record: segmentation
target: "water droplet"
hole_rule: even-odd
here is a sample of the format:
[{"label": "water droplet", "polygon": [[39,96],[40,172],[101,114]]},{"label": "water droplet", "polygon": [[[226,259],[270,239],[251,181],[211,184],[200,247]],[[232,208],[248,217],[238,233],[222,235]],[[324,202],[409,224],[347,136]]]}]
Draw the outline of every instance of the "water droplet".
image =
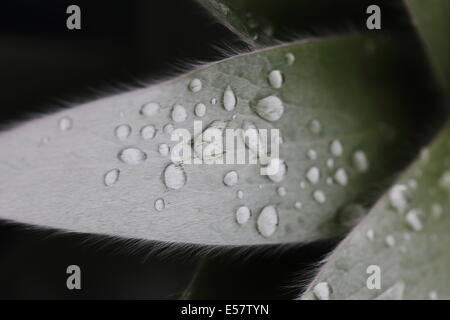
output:
[{"label": "water droplet", "polygon": [[167,166],[164,170],[163,178],[164,176],[164,182],[167,188],[174,189],[179,189],[185,185],[187,180],[185,171],[181,165],[177,165],[173,163]]},{"label": "water droplet", "polygon": [[391,247],[395,246],[396,242],[395,237],[391,235],[387,235],[385,239],[385,242],[387,246]]},{"label": "water droplet", "polygon": [[236,218],[236,221],[241,225],[247,222],[249,219],[251,215],[251,212],[249,208],[245,206],[242,206],[237,209],[235,214]]},{"label": "water droplet", "polygon": [[299,185],[301,189],[305,189],[306,187],[306,183],[303,181],[302,180],[299,184]]},{"label": "water droplet", "polygon": [[321,123],[317,120],[314,119],[310,121],[309,126],[308,126],[310,131],[314,134],[319,134],[321,131]]},{"label": "water droplet", "polygon": [[163,128],[163,132],[168,135],[171,135],[174,129],[174,126],[173,125],[169,123],[170,124],[166,124]]},{"label": "water droplet", "polygon": [[72,119],[68,117],[64,117],[59,120],[59,127],[61,131],[67,131],[71,129],[73,125]]},{"label": "water droplet", "polygon": [[355,151],[353,155],[353,164],[356,170],[360,172],[366,172],[369,168],[369,162],[366,156],[365,152],[361,151]]},{"label": "water droplet", "polygon": [[343,148],[342,143],[338,140],[333,140],[330,145],[330,152],[331,152],[333,156],[338,157],[342,155],[343,153]]},{"label": "water droplet", "polygon": [[276,173],[272,175],[268,175],[268,177],[271,181],[276,182],[281,182],[285,177],[288,169],[286,164],[285,161],[277,158],[272,158],[274,159],[270,159],[269,163],[266,168],[268,172],[276,172]]},{"label": "water droplet", "polygon": [[329,299],[331,292],[331,288],[327,282],[320,282],[316,284],[313,289],[313,293],[316,298],[320,300],[329,300]]},{"label": "water droplet", "polygon": [[307,155],[310,160],[316,160],[317,158],[317,153],[314,149],[310,149],[307,151]]},{"label": "water droplet", "polygon": [[126,140],[130,135],[132,130],[130,126],[127,124],[123,124],[118,126],[115,128],[115,133],[116,137],[120,140]]},{"label": "water droplet", "polygon": [[431,214],[434,219],[436,219],[440,218],[443,212],[443,209],[441,205],[437,203],[433,203],[431,207]]},{"label": "water droplet", "polygon": [[294,208],[297,210],[300,210],[302,207],[303,206],[301,202],[300,201],[296,201],[294,204]]},{"label": "water droplet", "polygon": [[194,80],[193,78],[189,84],[189,89],[193,92],[199,92],[202,88],[202,83],[200,79],[194,78]]},{"label": "water droplet", "polygon": [[231,87],[229,86],[227,86],[223,96],[223,105],[225,109],[225,110],[230,111],[234,109],[236,105],[237,101],[236,97]]},{"label": "water droplet", "polygon": [[406,214],[405,219],[407,223],[413,230],[417,231],[421,231],[423,227],[422,222],[417,211],[418,210],[412,209]]},{"label": "water droplet", "polygon": [[269,79],[269,84],[274,88],[278,89],[282,87],[283,81],[283,75],[280,70],[272,70],[269,74],[268,81]]},{"label": "water droplet", "polygon": [[307,172],[306,176],[309,182],[313,184],[315,184],[319,182],[320,176],[320,170],[316,167],[311,167]]},{"label": "water droplet", "polygon": [[367,240],[373,241],[374,237],[374,231],[373,229],[369,229],[368,231],[367,229],[366,236],[369,239]]},{"label": "water droplet", "polygon": [[279,196],[283,197],[285,196],[287,192],[285,188],[285,187],[280,186],[279,188],[278,186],[277,192]]},{"label": "water droplet", "polygon": [[217,103],[217,99],[216,98],[212,98],[210,102],[212,105],[218,104]]},{"label": "water droplet", "polygon": [[229,187],[235,185],[238,181],[239,177],[237,172],[235,171],[230,171],[224,175],[223,182],[225,185]]},{"label": "water droplet", "polygon": [[276,230],[279,222],[278,213],[275,207],[271,205],[270,205],[263,208],[257,220],[257,228],[261,235],[265,237],[270,237]]},{"label": "water droplet", "polygon": [[437,292],[433,290],[434,291],[430,291],[428,295],[429,299],[432,300],[438,300],[439,298]]},{"label": "water droplet", "polygon": [[149,103],[145,103],[141,108],[140,112],[143,116],[150,117],[154,116],[155,115],[159,112],[160,108],[160,106],[158,103],[154,102],[147,102]]},{"label": "water droplet", "polygon": [[343,186],[347,185],[348,181],[348,176],[346,170],[342,168],[339,168],[335,173],[334,177],[335,179],[338,183],[339,184]]},{"label": "water droplet", "polygon": [[405,287],[405,285],[403,282],[399,281],[378,296],[377,295],[376,300],[402,300]]},{"label": "water droplet", "polygon": [[314,191],[313,196],[314,200],[320,204],[322,204],[326,202],[326,197],[323,191],[319,190],[315,190],[317,191]]},{"label": "water droplet", "polygon": [[333,179],[331,177],[327,177],[326,180],[327,185],[332,185],[333,183]]},{"label": "water droplet", "polygon": [[206,107],[203,103],[199,103],[195,105],[195,110],[194,108],[195,115],[199,117],[203,117],[206,113]]},{"label": "water droplet", "polygon": [[237,193],[237,198],[239,199],[243,199],[244,194],[242,190],[238,190]]},{"label": "water droplet", "polygon": [[389,198],[390,204],[397,212],[402,213],[406,210],[408,206],[408,202],[405,193],[407,191],[407,187],[404,185],[395,185],[390,189],[389,194]]},{"label": "water droplet", "polygon": [[154,202],[154,207],[157,211],[161,211],[164,210],[165,206],[165,203],[164,199],[160,198],[158,199]]},{"label": "water droplet", "polygon": [[177,122],[181,122],[185,121],[187,117],[187,113],[186,110],[183,106],[179,104],[175,104],[172,110],[171,116],[173,121]]},{"label": "water droplet", "polygon": [[120,151],[118,155],[119,160],[120,160],[125,163],[133,165],[139,164],[143,162],[147,159],[147,155],[141,150],[137,148],[133,147],[129,147]]},{"label": "water droplet", "polygon": [[167,156],[169,153],[169,146],[167,144],[163,143],[161,144],[159,144],[158,148],[159,154],[163,156]]},{"label": "water droplet", "polygon": [[294,54],[290,53],[286,53],[285,57],[286,61],[286,62],[288,65],[292,65],[295,61],[295,57]]},{"label": "water droplet", "polygon": [[328,160],[327,158],[326,164],[329,169],[333,169],[334,167],[334,160],[333,158],[329,158]]},{"label": "water droplet", "polygon": [[244,120],[242,124],[242,132],[241,137],[247,147],[253,152],[255,156],[260,156],[262,155],[267,156],[267,151],[264,143],[259,133],[258,129],[254,123],[246,120]]},{"label": "water droplet", "polygon": [[268,121],[276,121],[280,119],[284,111],[284,107],[281,100],[277,97],[272,95],[262,99],[258,101],[254,109],[259,116],[264,119]]},{"label": "water droplet", "polygon": [[154,138],[155,134],[156,134],[156,130],[154,126],[152,125],[147,125],[143,127],[142,127],[140,131],[141,137],[146,140]]},{"label": "water droplet", "polygon": [[409,180],[408,181],[408,186],[412,189],[414,190],[417,189],[418,185],[417,181],[415,179],[411,179]]},{"label": "water droplet", "polygon": [[439,181],[439,185],[443,188],[450,192],[450,171],[447,171],[443,173]]},{"label": "water droplet", "polygon": [[224,155],[224,148],[223,133],[227,125],[225,121],[215,120],[209,124],[209,125],[204,131],[193,138],[193,142],[192,146],[196,156],[200,159],[207,163],[213,163]]},{"label": "water droplet", "polygon": [[41,145],[45,145],[45,144],[49,143],[50,140],[49,137],[42,137],[41,141]]},{"label": "water droplet", "polygon": [[120,174],[120,170],[118,169],[112,169],[105,173],[104,178],[104,182],[105,186],[110,186],[118,181],[118,180]]}]

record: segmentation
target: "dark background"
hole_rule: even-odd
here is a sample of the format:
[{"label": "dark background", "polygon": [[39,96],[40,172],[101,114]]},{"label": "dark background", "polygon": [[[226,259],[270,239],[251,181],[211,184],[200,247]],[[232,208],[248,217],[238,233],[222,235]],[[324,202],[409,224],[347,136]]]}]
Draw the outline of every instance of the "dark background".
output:
[{"label": "dark background", "polygon": [[[217,60],[224,55],[222,48],[230,47],[242,49],[246,46],[191,0],[74,1],[56,0],[27,1],[23,0],[2,1],[0,3],[0,127],[63,107],[66,103],[81,102],[97,96],[120,91],[123,87],[136,86],[140,83],[174,74],[187,63]],[[162,299],[179,297],[193,277],[196,264],[203,259],[176,253],[154,254],[152,244],[128,240],[119,241],[101,237],[56,233],[51,230],[41,230],[12,224],[0,223],[0,299],[109,299]],[[229,298],[291,298],[297,295],[300,287],[293,287],[293,280],[307,278],[313,269],[312,265],[331,249],[336,241],[332,241],[285,250],[275,256],[257,255],[245,260],[234,257],[232,253],[224,253],[208,262],[210,272],[198,280],[206,289],[199,292],[198,297]],[[365,31],[365,9],[369,2],[383,4],[383,32],[391,36],[399,35],[404,39],[413,39],[407,19],[396,1],[339,1],[340,7],[328,11],[324,0],[317,0],[313,15],[307,4],[297,8],[286,8],[289,13],[289,34],[308,35],[327,34],[347,29]],[[411,92],[412,110],[420,116],[420,103],[430,100],[422,89],[429,84],[426,67],[414,61],[421,58],[412,54],[405,57],[405,65],[415,65],[414,70],[408,69],[404,76],[405,88]],[[80,265],[82,272],[82,291],[69,291],[66,287],[66,267],[72,264]],[[66,7],[74,3],[81,7],[81,30],[67,30],[66,25]],[[297,13],[304,18],[296,19]]]}]

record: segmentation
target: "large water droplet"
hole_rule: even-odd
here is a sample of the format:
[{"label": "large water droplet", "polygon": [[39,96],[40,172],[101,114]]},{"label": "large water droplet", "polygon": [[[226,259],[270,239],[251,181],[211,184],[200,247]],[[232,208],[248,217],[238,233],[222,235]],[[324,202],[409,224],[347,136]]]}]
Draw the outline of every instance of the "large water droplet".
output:
[{"label": "large water droplet", "polygon": [[105,173],[104,178],[104,182],[105,186],[110,186],[118,181],[118,180],[120,174],[120,170],[118,169],[112,169]]},{"label": "large water droplet", "polygon": [[194,108],[195,115],[199,117],[203,117],[206,113],[206,108],[205,104],[201,103],[199,103],[195,105],[195,110]]},{"label": "large water droplet", "polygon": [[265,237],[270,237],[276,230],[279,222],[278,213],[275,207],[271,205],[270,205],[263,208],[257,220],[257,228],[261,235]]},{"label": "large water droplet", "polygon": [[181,122],[185,121],[187,117],[187,113],[186,110],[183,106],[179,104],[175,104],[172,110],[171,116],[173,121],[177,122]]},{"label": "large water droplet", "polygon": [[342,143],[338,140],[333,140],[330,145],[330,152],[331,152],[333,156],[338,157],[342,155],[343,153],[343,148]]},{"label": "large water droplet", "polygon": [[120,160],[125,163],[133,165],[139,164],[143,162],[147,159],[147,155],[141,150],[137,148],[133,147],[129,147],[120,151],[118,155],[119,160]]},{"label": "large water droplet", "polygon": [[343,186],[346,186],[348,182],[348,176],[346,170],[342,168],[339,168],[335,173],[334,178],[338,183],[339,184]]},{"label": "large water droplet", "polygon": [[223,105],[225,109],[225,110],[230,111],[234,109],[236,105],[237,101],[236,97],[233,91],[230,86],[227,86],[223,96]]},{"label": "large water droplet", "polygon": [[327,282],[320,282],[316,284],[313,289],[313,293],[316,298],[320,300],[329,300],[329,299],[331,292],[331,288]]},{"label": "large water droplet", "polygon": [[277,89],[282,87],[283,81],[283,76],[280,70],[272,70],[269,74],[268,81],[269,79],[269,83],[272,87]]},{"label": "large water droplet", "polygon": [[236,221],[241,225],[247,222],[249,219],[251,215],[251,212],[249,208],[245,206],[242,206],[237,209],[235,214],[236,218]]},{"label": "large water droplet", "polygon": [[154,202],[154,207],[157,211],[161,211],[164,210],[165,206],[165,203],[164,199],[160,198],[158,199]]},{"label": "large water droplet", "polygon": [[353,164],[356,170],[360,172],[366,172],[369,168],[369,162],[364,152],[359,150],[360,151],[356,151],[353,155]]},{"label": "large water droplet", "polygon": [[235,171],[230,171],[224,175],[223,182],[225,185],[229,187],[235,185],[238,181],[239,177],[237,172]]},{"label": "large water droplet", "polygon": [[320,170],[316,167],[312,167],[307,171],[306,176],[307,178],[310,183],[315,184],[319,181],[320,177]]},{"label": "large water droplet", "polygon": [[132,128],[127,124],[123,124],[121,125],[120,125],[115,128],[115,133],[116,137],[120,140],[125,140],[130,136]]},{"label": "large water droplet", "polygon": [[257,114],[262,118],[268,121],[276,121],[280,119],[284,111],[284,107],[281,100],[277,97],[272,95],[262,99],[258,101],[254,109]]},{"label": "large water droplet", "polygon": [[67,117],[64,117],[60,119],[58,124],[61,131],[67,131],[71,129],[73,125],[73,122],[71,118]]},{"label": "large water droplet", "polygon": [[154,116],[155,115],[159,112],[160,108],[160,106],[158,103],[154,102],[149,102],[147,103],[146,103],[141,107],[140,112],[143,116],[150,117]]},{"label": "large water droplet", "polygon": [[147,125],[143,127],[142,126],[140,133],[142,138],[146,140],[151,139],[153,139],[156,133],[156,128],[152,125]]},{"label": "large water droplet", "polygon": [[182,166],[172,163],[167,166],[164,170],[164,175],[163,173],[164,181],[164,182],[167,188],[174,189],[179,189],[185,185],[187,180],[186,174]]},{"label": "large water droplet", "polygon": [[194,80],[193,78],[189,84],[189,89],[193,92],[197,92],[201,90],[202,88],[202,83],[200,79],[194,78]]},{"label": "large water droplet", "polygon": [[313,196],[314,200],[320,204],[322,204],[326,202],[326,197],[323,191],[321,190],[317,190],[313,192]]}]

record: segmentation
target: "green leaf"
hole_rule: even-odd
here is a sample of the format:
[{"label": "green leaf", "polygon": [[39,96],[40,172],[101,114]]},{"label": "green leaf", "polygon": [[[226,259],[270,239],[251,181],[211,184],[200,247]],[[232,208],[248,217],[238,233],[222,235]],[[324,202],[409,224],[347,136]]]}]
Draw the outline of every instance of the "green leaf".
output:
[{"label": "green leaf", "polygon": [[[211,64],[172,80],[141,89],[84,104],[33,120],[1,133],[0,174],[0,218],[51,228],[173,243],[212,245],[246,245],[303,242],[334,236],[345,231],[350,223],[336,219],[336,211],[349,212],[348,208],[357,208],[357,213],[377,195],[375,191],[404,163],[406,143],[417,129],[417,120],[410,111],[410,100],[398,88],[394,75],[402,55],[392,43],[382,40],[376,41],[357,36],[344,36],[311,41],[299,42],[241,55]],[[179,141],[172,141],[164,129],[167,124],[193,131],[194,120],[203,120],[203,129],[218,120],[232,129],[241,128],[244,123],[252,122],[260,129],[279,129],[284,142],[280,147],[280,157],[287,166],[287,173],[282,181],[276,182],[260,174],[261,165],[201,164],[173,164],[170,155],[165,155],[161,143],[173,148]],[[266,121],[255,112],[260,101],[279,107],[279,100],[284,106],[284,112],[278,121]],[[237,224],[235,211],[242,206],[247,206],[251,212],[251,218],[242,225]],[[268,75],[272,70],[279,70],[284,81],[280,89],[269,85]],[[233,187],[224,185],[224,176],[235,169],[240,179]],[[232,102],[230,89],[238,100],[234,110],[227,111],[222,99],[226,94]],[[141,111],[147,103],[158,103],[158,112],[146,117]],[[197,118],[193,109],[198,102],[206,105],[206,116]],[[142,137],[143,128],[150,125],[157,130],[155,137],[149,139],[149,129],[144,129],[149,140]],[[194,84],[193,79],[200,79],[202,86],[200,91],[188,89]],[[268,206],[268,219],[262,219],[260,214]],[[183,121],[183,113],[178,105],[184,106],[187,118]],[[280,196],[279,187],[285,187],[286,195]],[[314,183],[317,170],[321,171],[318,182]],[[236,196],[239,190],[243,191],[242,200]],[[266,118],[274,119],[274,113],[267,113]],[[121,139],[114,135],[117,129]]]},{"label": "green leaf", "polygon": [[409,9],[413,22],[417,28],[420,35],[424,42],[427,51],[430,57],[433,66],[439,78],[446,87],[447,90],[450,89],[450,39],[449,35],[450,25],[450,2],[447,0],[431,0],[427,1],[417,0],[405,0],[406,4]]},{"label": "green leaf", "polygon": [[[447,271],[450,261],[448,250],[450,243],[450,211],[450,158],[449,147],[450,127],[448,123],[445,128],[431,145],[423,150],[419,159],[415,161],[379,201],[368,215],[347,237],[330,256],[309,288],[303,296],[304,299],[316,298],[328,283],[331,299],[449,299],[450,295],[450,277]],[[371,265],[379,266],[381,273],[381,288],[368,289],[366,283],[373,272],[367,273],[367,268]]]}]

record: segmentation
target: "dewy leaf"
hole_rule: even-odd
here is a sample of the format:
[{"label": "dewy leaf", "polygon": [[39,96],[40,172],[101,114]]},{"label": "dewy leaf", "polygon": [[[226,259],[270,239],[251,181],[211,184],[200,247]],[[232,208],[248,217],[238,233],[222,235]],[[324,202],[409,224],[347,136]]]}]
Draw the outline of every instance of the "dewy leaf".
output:
[{"label": "dewy leaf", "polygon": [[448,123],[445,128],[431,145],[423,150],[420,156],[380,200],[369,214],[347,237],[327,260],[303,297],[307,299],[319,298],[324,293],[331,299],[450,299],[450,276],[448,272],[450,257],[448,250],[450,243],[450,169],[450,127]]},{"label": "dewy leaf", "polygon": [[446,0],[431,0],[427,1],[417,0],[404,0],[409,9],[413,22],[418,29],[418,31],[425,44],[426,49],[429,55],[434,68],[438,76],[446,86],[447,91],[450,89],[450,39],[449,35],[450,25],[450,1]]},{"label": "dewy leaf", "polygon": [[[233,57],[160,84],[84,104],[24,123],[0,135],[0,217],[18,222],[79,232],[95,233],[168,242],[210,245],[248,245],[310,241],[339,234],[346,228],[334,218],[336,211],[349,205],[358,207],[370,194],[374,186],[379,186],[403,164],[405,143],[417,128],[413,115],[406,116],[410,107],[407,97],[401,95],[392,76],[401,55],[388,42],[368,40],[357,36],[332,38],[300,42]],[[253,144],[246,140],[247,164],[210,164],[211,160],[226,160],[220,134],[229,129],[243,128],[278,129],[281,137],[277,139],[275,131],[269,131],[267,139],[274,141],[270,162],[262,156],[257,164],[249,164],[248,156],[254,159]],[[192,139],[183,145],[197,155],[211,146],[216,152],[204,152],[204,164],[191,164],[173,159],[171,152],[180,147],[180,140],[172,141],[174,129],[188,129]],[[206,138],[193,133],[195,121],[201,121],[206,133],[221,133],[208,144]],[[260,174],[263,164],[274,170],[269,176]],[[274,73],[280,75],[282,80],[270,79]],[[276,143],[281,143],[276,157]]]}]

